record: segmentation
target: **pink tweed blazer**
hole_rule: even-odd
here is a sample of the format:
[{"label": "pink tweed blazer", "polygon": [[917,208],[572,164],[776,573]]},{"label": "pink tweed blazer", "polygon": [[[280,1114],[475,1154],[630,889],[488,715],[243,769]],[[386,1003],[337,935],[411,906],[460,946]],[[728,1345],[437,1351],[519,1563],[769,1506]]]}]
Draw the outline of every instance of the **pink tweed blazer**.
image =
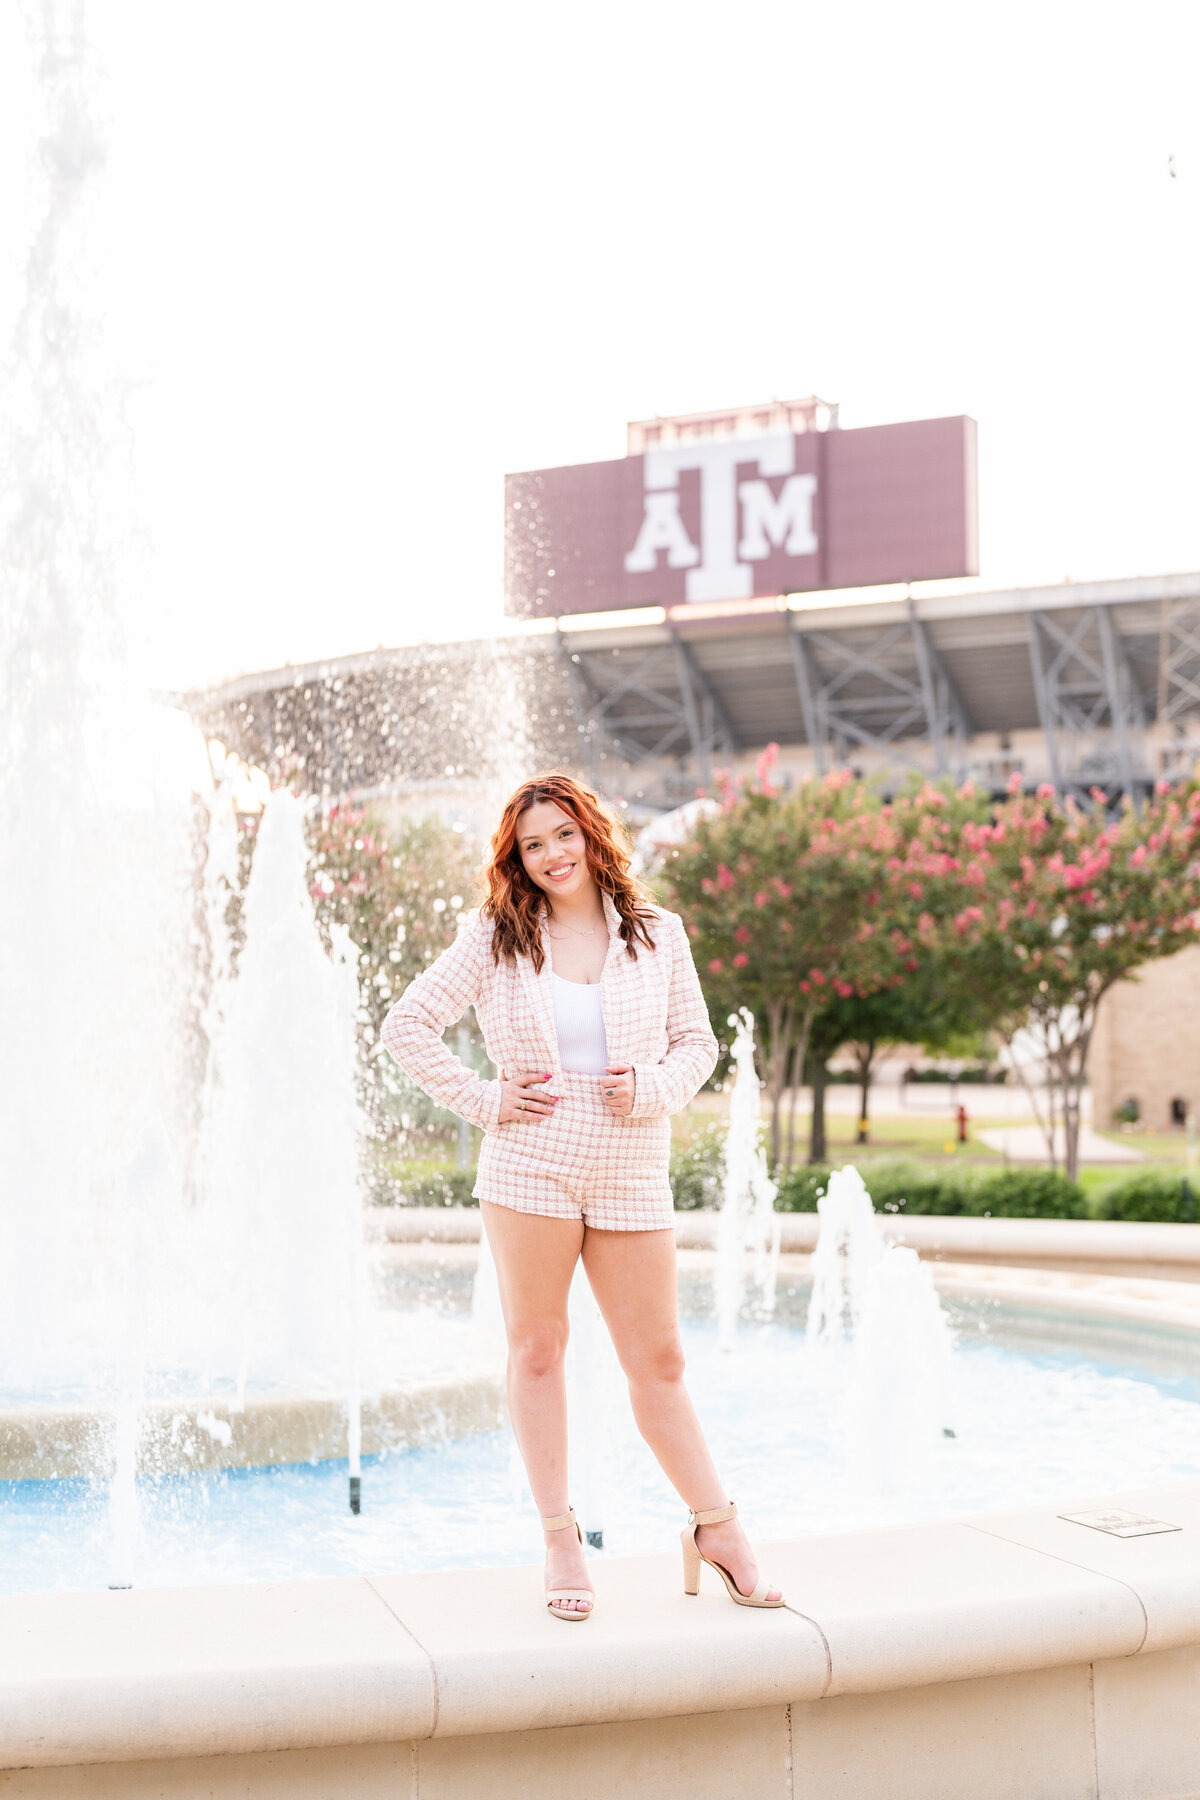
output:
[{"label": "pink tweed blazer", "polygon": [[[544,966],[538,975],[529,957],[492,961],[492,923],[473,911],[454,944],[412,982],[385,1018],[380,1039],[399,1065],[433,1100],[488,1131],[499,1123],[501,1088],[499,1080],[484,1081],[462,1064],[443,1041],[442,1033],[474,1006],[490,1061],[505,1073],[532,1071],[561,1072],[554,1016],[549,936],[543,919]],[[654,952],[640,945],[634,962],[618,934],[620,915],[607,895],[603,896],[610,941],[600,985],[609,1060],[635,1069],[634,1118],[663,1116],[680,1110],[701,1087],[715,1066],[717,1050],[683,922],[677,915],[655,907]]]}]

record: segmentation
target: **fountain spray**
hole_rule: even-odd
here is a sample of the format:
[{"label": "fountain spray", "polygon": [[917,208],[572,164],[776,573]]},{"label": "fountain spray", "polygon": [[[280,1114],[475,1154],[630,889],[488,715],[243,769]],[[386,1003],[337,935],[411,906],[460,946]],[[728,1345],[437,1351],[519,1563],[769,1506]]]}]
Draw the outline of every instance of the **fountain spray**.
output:
[{"label": "fountain spray", "polygon": [[762,1312],[774,1313],[781,1223],[773,1208],[777,1190],[769,1174],[762,1139],[761,1090],[754,1059],[754,1018],[746,1007],[727,1021],[735,1028],[732,1057],[735,1072],[724,1149],[723,1203],[718,1218],[715,1286],[719,1341],[723,1349],[732,1350],[745,1290],[745,1258],[747,1250],[753,1252],[752,1278],[759,1291]]},{"label": "fountain spray", "polygon": [[827,1190],[818,1200],[819,1234],[812,1260],[812,1286],[807,1323],[810,1380],[836,1397],[848,1434],[851,1463],[863,1485],[888,1493],[915,1474],[939,1436],[954,1437],[950,1375],[951,1333],[929,1270],[913,1249],[885,1240],[867,1188],[858,1170],[849,1164],[831,1174]]},{"label": "fountain spray", "polygon": [[[361,1218],[357,1204],[348,1210],[347,1250],[349,1267],[347,1284],[349,1365],[347,1391],[347,1425],[350,1511],[357,1516],[361,1510],[361,1310],[363,1298],[363,1235]],[[345,925],[334,924],[330,931],[339,1015],[346,1068],[341,1098],[350,1102],[350,1129],[357,1134],[357,1117],[352,1098],[356,1056],[356,1022],[360,996],[357,968],[360,954]]]}]

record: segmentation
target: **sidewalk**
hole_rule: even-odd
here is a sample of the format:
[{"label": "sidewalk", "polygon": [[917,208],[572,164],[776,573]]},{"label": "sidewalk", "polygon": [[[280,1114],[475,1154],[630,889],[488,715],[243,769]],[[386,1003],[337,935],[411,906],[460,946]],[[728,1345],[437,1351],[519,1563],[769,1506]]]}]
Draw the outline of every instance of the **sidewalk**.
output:
[{"label": "sidewalk", "polygon": [[[973,1134],[988,1148],[1003,1152],[1010,1162],[1025,1164],[1045,1164],[1047,1160],[1045,1135],[1037,1125],[1015,1125],[980,1129]],[[1146,1160],[1143,1152],[1131,1145],[1114,1141],[1097,1133],[1088,1124],[1082,1124],[1079,1135],[1079,1160],[1081,1164],[1138,1164]],[[1060,1125],[1055,1130],[1055,1144],[1058,1162],[1065,1162],[1064,1135]]]}]

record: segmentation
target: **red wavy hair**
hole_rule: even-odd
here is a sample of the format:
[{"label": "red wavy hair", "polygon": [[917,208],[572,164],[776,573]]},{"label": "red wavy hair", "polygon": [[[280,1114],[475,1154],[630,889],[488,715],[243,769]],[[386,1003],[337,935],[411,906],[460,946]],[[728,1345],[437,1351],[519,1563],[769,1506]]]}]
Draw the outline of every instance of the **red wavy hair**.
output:
[{"label": "red wavy hair", "polygon": [[484,872],[487,894],[480,911],[493,921],[492,953],[497,965],[503,956],[529,955],[539,973],[545,961],[540,922],[547,896],[525,871],[517,841],[518,820],[527,809],[541,802],[553,802],[577,824],[584,839],[588,869],[600,890],[611,898],[621,918],[619,931],[631,959],[636,959],[638,941],[653,950],[656,942],[648,929],[654,917],[647,894],[629,873],[630,854],[616,834],[623,829],[607,814],[597,794],[562,771],[548,771],[525,782],[509,797],[491,842],[491,859]]}]

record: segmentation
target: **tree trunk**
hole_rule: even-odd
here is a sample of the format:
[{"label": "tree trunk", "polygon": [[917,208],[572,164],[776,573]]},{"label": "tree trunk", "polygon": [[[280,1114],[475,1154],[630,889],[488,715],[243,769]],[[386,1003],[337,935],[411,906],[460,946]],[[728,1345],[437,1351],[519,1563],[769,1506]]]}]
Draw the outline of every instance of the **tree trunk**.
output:
[{"label": "tree trunk", "polygon": [[1055,1169],[1057,1165],[1054,1125],[1053,1084],[1048,1081],[1047,1094],[1049,1105],[1049,1117],[1044,1116],[1043,1109],[1039,1105],[1036,1090],[1026,1077],[1023,1064],[1017,1061],[1011,1049],[1014,1033],[1001,1034],[1010,1056],[1010,1063],[1029,1099],[1033,1113],[1046,1145],[1051,1168]]},{"label": "tree trunk", "polygon": [[782,1130],[781,1112],[790,1064],[794,1023],[794,1009],[791,1003],[777,1000],[767,1004],[767,1026],[769,1041],[767,1048],[767,1076],[770,1105],[770,1164],[777,1167],[780,1157]]},{"label": "tree trunk", "polygon": [[795,1142],[795,1130],[797,1099],[802,1067],[802,1056],[801,1047],[798,1042],[793,1051],[788,1096],[788,1114],[786,1148],[784,1167],[789,1169],[794,1165]]},{"label": "tree trunk", "polygon": [[1087,1060],[1092,1030],[1092,1020],[1086,1016],[1081,1020],[1075,1040],[1064,1048],[1061,1075],[1063,1095],[1064,1151],[1065,1172],[1070,1180],[1078,1180],[1079,1152],[1079,1140],[1081,1124],[1082,1090],[1086,1077]]},{"label": "tree trunk", "polygon": [[792,1053],[789,1098],[786,1165],[789,1169],[794,1166],[795,1154],[795,1129],[798,1094],[803,1083],[804,1068],[815,1005],[810,1003],[804,1014]]},{"label": "tree trunk", "polygon": [[868,1142],[869,1095],[876,1047],[875,1041],[852,1045],[856,1062],[859,1081],[860,1104],[856,1134],[856,1141],[862,1145]]},{"label": "tree trunk", "polygon": [[821,1164],[827,1160],[827,1146],[825,1108],[825,1099],[828,1080],[828,1067],[821,1057],[812,1072],[812,1112],[808,1160],[810,1164]]}]

